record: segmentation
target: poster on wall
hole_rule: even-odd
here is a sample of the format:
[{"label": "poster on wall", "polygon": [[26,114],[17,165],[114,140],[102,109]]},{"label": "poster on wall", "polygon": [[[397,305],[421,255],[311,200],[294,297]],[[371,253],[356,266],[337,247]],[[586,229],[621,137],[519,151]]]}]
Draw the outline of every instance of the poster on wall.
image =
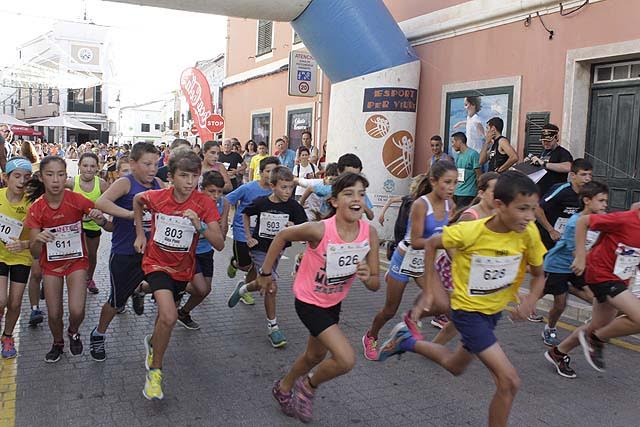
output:
[{"label": "poster on wall", "polygon": [[312,132],[313,118],[313,112],[312,108],[304,108],[306,109],[289,110],[287,116],[287,134],[289,137],[289,148],[295,151],[300,147],[302,140],[302,133],[306,131]]},{"label": "poster on wall", "polygon": [[445,151],[454,156],[457,155],[450,146],[450,136],[457,132],[464,132],[467,137],[467,145],[479,152],[485,140],[486,121],[494,117],[499,117],[504,121],[505,127],[503,135],[509,136],[511,131],[513,96],[513,85],[503,87],[497,87],[446,93],[445,133],[444,137]]}]

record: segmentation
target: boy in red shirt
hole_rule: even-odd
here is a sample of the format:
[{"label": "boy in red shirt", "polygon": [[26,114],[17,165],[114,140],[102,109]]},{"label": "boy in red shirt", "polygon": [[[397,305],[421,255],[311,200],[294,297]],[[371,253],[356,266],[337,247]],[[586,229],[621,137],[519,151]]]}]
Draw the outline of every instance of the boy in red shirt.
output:
[{"label": "boy in red shirt", "polygon": [[[585,273],[585,280],[596,297],[593,303],[592,319],[590,323],[577,329],[559,345],[545,353],[545,357],[557,366],[563,363],[563,368],[567,368],[570,360],[567,353],[580,344],[589,363],[597,371],[604,372],[603,348],[605,341],[599,336],[598,331],[614,321],[619,311],[625,313],[632,322],[640,327],[640,301],[628,290],[629,282],[640,263],[640,212],[635,205],[633,210],[597,215],[585,215],[578,220],[576,227],[576,242],[575,259],[571,268],[577,276]],[[598,241],[586,255],[586,239],[588,230],[601,232]]]},{"label": "boy in red shirt", "polygon": [[[202,167],[200,158],[191,150],[181,150],[173,153],[168,165],[169,176],[174,186],[169,188],[138,193],[134,198],[133,206],[137,237],[134,246],[138,252],[144,252],[142,267],[157,304],[158,311],[153,334],[145,337],[147,375],[143,394],[148,399],[162,399],[162,363],[178,314],[175,302],[179,294],[184,291],[195,272],[195,253],[199,234],[203,235],[218,252],[224,248],[224,239],[218,223],[219,215],[214,201],[206,195],[197,191],[197,187]],[[149,243],[147,242],[142,224],[143,208],[153,213]]]}]

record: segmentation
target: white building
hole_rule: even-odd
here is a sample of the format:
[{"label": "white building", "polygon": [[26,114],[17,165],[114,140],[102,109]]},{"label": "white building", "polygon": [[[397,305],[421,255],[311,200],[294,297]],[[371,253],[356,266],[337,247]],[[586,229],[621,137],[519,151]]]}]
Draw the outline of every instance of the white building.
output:
[{"label": "white building", "polygon": [[173,99],[153,101],[143,104],[121,107],[118,120],[119,125],[118,136],[118,140],[120,144],[127,143],[133,143],[142,141],[151,142],[155,142],[161,140],[167,127],[167,106],[173,103]]}]

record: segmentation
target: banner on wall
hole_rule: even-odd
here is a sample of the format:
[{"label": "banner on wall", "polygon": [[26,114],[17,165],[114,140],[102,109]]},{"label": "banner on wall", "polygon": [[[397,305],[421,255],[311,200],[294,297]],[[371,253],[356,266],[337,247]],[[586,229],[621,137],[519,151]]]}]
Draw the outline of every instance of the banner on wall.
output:
[{"label": "banner on wall", "polygon": [[209,84],[205,76],[199,69],[191,67],[183,71],[180,81],[181,91],[187,100],[194,122],[194,126],[197,127],[198,134],[203,142],[213,140],[214,136],[207,126],[207,121],[213,113],[212,98]]}]

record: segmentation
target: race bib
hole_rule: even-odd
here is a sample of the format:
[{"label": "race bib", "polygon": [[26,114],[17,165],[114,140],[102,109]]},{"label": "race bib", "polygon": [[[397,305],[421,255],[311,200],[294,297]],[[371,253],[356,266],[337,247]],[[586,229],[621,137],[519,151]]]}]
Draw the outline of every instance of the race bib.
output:
[{"label": "race bib", "polygon": [[589,251],[594,246],[598,239],[600,234],[600,232],[596,231],[590,231],[590,229],[587,233],[586,242],[586,250]]},{"label": "race bib", "polygon": [[404,274],[411,277],[421,277],[424,273],[424,261],[425,253],[424,249],[420,250],[415,249],[408,247],[407,249],[400,267],[400,273]]},{"label": "race bib", "polygon": [[370,249],[370,245],[368,241],[357,243],[333,244],[328,244],[326,258],[327,284],[333,284],[340,283],[345,281],[352,277],[356,272],[358,263],[365,258]]},{"label": "race bib", "polygon": [[465,180],[465,169],[463,168],[458,168],[458,176],[457,181],[460,182],[464,182]]},{"label": "race bib", "polygon": [[22,231],[23,227],[23,223],[13,218],[0,214],[0,240],[6,244],[18,239]]},{"label": "race bib", "polygon": [[619,244],[616,253],[617,253],[616,262],[614,268],[614,274],[622,280],[628,280],[633,276],[640,262],[640,249],[631,247],[625,245]]},{"label": "race bib", "polygon": [[258,236],[262,238],[273,239],[279,231],[283,230],[286,226],[289,220],[289,214],[278,214],[274,213],[262,212],[260,215],[260,226],[258,232]]},{"label": "race bib", "polygon": [[561,234],[563,234],[567,225],[569,218],[558,217],[553,228]]},{"label": "race bib", "polygon": [[169,252],[185,252],[189,251],[196,230],[190,220],[187,218],[156,213],[155,231],[153,241],[162,249]]},{"label": "race bib", "polygon": [[152,216],[151,212],[147,211],[143,212],[142,222],[142,226],[145,233],[146,233],[150,232],[151,228]]},{"label": "race bib", "polygon": [[256,227],[257,223],[257,215],[255,215],[250,217],[250,228],[252,229]]},{"label": "race bib", "polygon": [[82,231],[82,223],[79,221],[76,223],[43,229],[50,232],[54,235],[54,240],[46,243],[47,255],[47,261],[51,262],[55,261],[75,259],[83,257],[83,249],[81,233]]},{"label": "race bib", "polygon": [[640,270],[636,268],[635,277],[633,281],[632,280],[631,292],[638,298],[640,298]]},{"label": "race bib", "polygon": [[468,290],[470,296],[474,296],[490,294],[498,291],[511,285],[517,276],[522,258],[522,254],[513,256],[492,257],[473,255],[471,261],[471,267],[469,275]]}]

